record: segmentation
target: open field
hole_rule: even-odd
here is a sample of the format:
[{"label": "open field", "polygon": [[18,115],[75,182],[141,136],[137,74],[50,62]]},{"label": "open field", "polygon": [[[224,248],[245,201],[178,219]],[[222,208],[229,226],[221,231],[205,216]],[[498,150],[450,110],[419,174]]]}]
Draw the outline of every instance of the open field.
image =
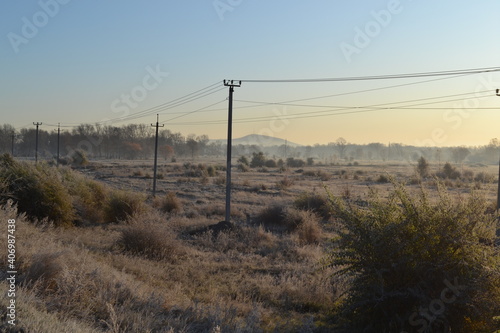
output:
[{"label": "open field", "polygon": [[[363,206],[372,190],[384,197],[395,187],[388,181],[407,182],[407,190],[418,192],[422,182],[432,196],[437,195],[435,178],[418,179],[415,165],[392,162],[382,163],[360,162],[355,165],[316,165],[297,168],[250,168],[245,173],[234,168],[231,217],[235,228],[208,231],[204,228],[224,220],[225,177],[224,160],[185,159],[174,163],[159,163],[156,199],[150,196],[152,185],[152,161],[94,161],[77,172],[112,189],[139,193],[146,205],[124,220],[110,223],[105,214],[82,214],[74,227],[53,228],[44,223],[34,224],[8,204],[0,212],[0,220],[16,219],[19,281],[17,298],[18,308],[18,326],[33,332],[330,332],[335,324],[333,317],[349,284],[349,278],[333,275],[337,268],[325,265],[325,260],[333,245],[331,239],[337,236],[338,220],[319,206],[304,207],[299,199],[317,195],[326,198],[326,188],[334,195]],[[474,192],[485,197],[494,211],[496,200],[497,166],[466,165],[457,167],[462,176],[456,179],[443,179],[442,183],[455,198]],[[272,207],[278,207],[296,224],[272,222],[266,217]],[[430,165],[430,174],[438,172],[443,166]],[[4,281],[0,285],[2,295],[7,292],[8,285]],[[8,258],[2,249],[1,260],[5,266]],[[1,312],[7,307],[6,300],[1,300]]]}]

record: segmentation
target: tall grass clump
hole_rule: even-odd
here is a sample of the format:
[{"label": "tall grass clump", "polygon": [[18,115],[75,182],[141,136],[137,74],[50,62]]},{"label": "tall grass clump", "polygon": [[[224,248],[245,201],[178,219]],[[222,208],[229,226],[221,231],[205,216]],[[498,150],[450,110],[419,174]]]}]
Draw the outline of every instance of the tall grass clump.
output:
[{"label": "tall grass clump", "polygon": [[122,222],[126,220],[130,217],[144,212],[146,211],[145,196],[138,194],[126,191],[116,190],[111,193],[107,202],[104,213],[106,221],[114,223],[117,222]]},{"label": "tall grass clump", "polygon": [[74,205],[80,222],[89,223],[103,223],[105,220],[105,213],[106,207],[111,191],[105,185],[78,173],[68,168],[60,169],[63,176],[63,183],[73,197],[74,199]]},{"label": "tall grass clump", "polygon": [[149,212],[151,213],[138,214],[128,219],[129,225],[122,229],[117,244],[124,252],[136,255],[140,255],[153,260],[163,260],[161,259],[173,260],[185,252],[182,243],[177,239],[175,234],[170,228],[165,225],[163,216],[159,213]]},{"label": "tall grass clump", "polygon": [[43,163],[35,165],[15,161],[9,154],[0,155],[0,182],[3,184],[1,188],[3,193],[0,197],[0,204],[5,204],[10,197],[17,205],[19,211],[25,213],[32,220],[42,220],[47,219],[53,222],[56,226],[69,225],[73,222],[75,215],[72,203],[72,198],[68,191],[63,184],[61,175],[55,168]]},{"label": "tall grass clump", "polygon": [[403,185],[393,183],[393,189],[387,199],[382,199],[373,194],[366,209],[349,203],[340,198],[330,195],[329,199],[341,222],[336,243],[327,261],[327,266],[336,267],[338,275],[348,276],[352,279],[349,290],[340,305],[338,322],[342,322],[343,329],[349,332],[491,332],[499,329],[500,323],[492,318],[500,314],[500,259],[498,247],[494,247],[496,223],[494,214],[487,213],[488,201],[476,193],[454,198],[438,185],[438,199],[431,199],[423,187],[418,194],[409,194]]},{"label": "tall grass clump", "polygon": [[310,211],[299,210],[295,208],[276,204],[265,208],[260,211],[255,218],[255,223],[263,226],[265,229],[273,231],[295,232],[299,237],[301,243],[315,243],[321,238],[322,230],[317,215]]},{"label": "tall grass clump", "polygon": [[165,196],[159,199],[155,202],[155,204],[162,212],[169,213],[179,213],[181,212],[183,207],[182,203],[179,199],[174,192],[168,192]]},{"label": "tall grass clump", "polygon": [[327,220],[331,217],[331,210],[330,205],[328,199],[325,195],[321,195],[313,192],[311,193],[303,193],[297,197],[294,202],[294,207],[301,210],[309,210],[314,212],[323,218]]}]

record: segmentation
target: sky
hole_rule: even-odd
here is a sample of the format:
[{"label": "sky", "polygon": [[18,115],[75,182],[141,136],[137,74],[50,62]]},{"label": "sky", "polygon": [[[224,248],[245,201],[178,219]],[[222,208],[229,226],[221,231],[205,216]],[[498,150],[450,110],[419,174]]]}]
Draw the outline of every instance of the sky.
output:
[{"label": "sky", "polygon": [[366,1],[230,0],[149,1],[115,0],[51,0],[29,1],[5,0],[0,3],[0,124],[11,124],[17,128],[33,128],[33,122],[42,122],[42,129],[54,130],[59,122],[64,129],[83,123],[119,126],[131,123],[152,124],[158,114],[167,129],[184,134],[208,135],[212,139],[226,138],[229,88],[224,86],[223,80],[243,80],[233,93],[233,138],[254,134],[269,135],[306,145],[325,144],[343,136],[348,142],[361,144],[375,142],[426,146],[485,145],[490,139],[500,137],[500,97],[495,96],[495,89],[500,88],[500,72],[433,77],[333,82],[246,82],[252,80],[310,79],[378,76],[486,68],[500,69],[500,2],[495,0],[473,1],[375,0]]}]

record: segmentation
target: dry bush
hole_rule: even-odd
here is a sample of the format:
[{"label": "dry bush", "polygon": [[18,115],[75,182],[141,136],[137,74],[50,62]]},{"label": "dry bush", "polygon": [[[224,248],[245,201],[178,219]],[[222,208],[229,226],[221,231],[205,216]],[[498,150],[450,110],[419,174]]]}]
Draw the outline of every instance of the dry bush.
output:
[{"label": "dry bush", "polygon": [[31,264],[28,268],[22,279],[23,285],[30,286],[35,286],[44,290],[54,290],[57,286],[57,281],[61,274],[64,268],[62,264],[62,260],[60,258],[62,253],[58,252],[54,253],[44,252],[46,253],[35,254],[31,260]]},{"label": "dry bush", "polygon": [[323,234],[323,230],[320,224],[317,216],[313,212],[307,211],[302,212],[303,216],[302,221],[295,232],[297,234],[300,244],[318,244],[322,240]]},{"label": "dry bush", "polygon": [[310,222],[313,224],[317,223],[319,227],[318,217],[312,212],[299,210],[295,208],[282,205],[276,205],[276,204],[265,208],[259,212],[255,218],[254,223],[259,225],[263,225],[265,229],[276,231],[283,231],[290,232],[295,231],[302,225],[307,224],[309,219],[313,219],[317,222]]},{"label": "dry bush", "polygon": [[116,243],[117,246],[127,253],[144,256],[147,258],[155,260],[174,260],[185,252],[184,247],[180,241],[176,239],[176,236],[170,227],[165,225],[165,217],[157,213],[151,212],[147,214],[135,215],[127,221],[131,224],[125,227],[121,230],[119,238]]},{"label": "dry bush", "polygon": [[145,212],[146,208],[145,201],[145,197],[142,195],[130,192],[122,191],[115,191],[111,193],[109,198],[106,204],[105,213],[105,218],[107,222],[121,222],[126,220],[135,214],[140,214]]},{"label": "dry bush", "polygon": [[327,220],[331,217],[332,213],[329,202],[326,195],[322,195],[312,192],[310,193],[304,193],[295,199],[294,203],[294,207],[301,210],[310,210],[321,216],[323,218]]},{"label": "dry bush", "polygon": [[35,166],[25,163],[15,161],[9,154],[4,154],[0,159],[0,179],[4,192],[0,198],[2,201],[0,204],[5,204],[7,199],[12,198],[17,205],[20,212],[24,212],[32,220],[43,220],[47,218],[56,225],[71,225],[76,215],[72,205],[73,201],[68,191],[62,184],[61,175],[56,168],[48,166],[47,164],[41,163]]},{"label": "dry bush", "polygon": [[286,189],[290,187],[294,184],[293,180],[286,175],[282,179],[277,182],[276,185],[279,189]]},{"label": "dry bush", "polygon": [[155,204],[162,211],[166,213],[179,213],[181,212],[183,208],[183,204],[182,203],[179,199],[174,192],[168,192],[164,197],[156,201]]},{"label": "dry bush", "polygon": [[108,202],[110,191],[105,185],[78,173],[68,168],[60,170],[63,176],[63,183],[71,195],[74,199],[74,204],[77,214],[81,220],[81,222],[100,223],[104,222],[105,218],[105,213],[106,203]]},{"label": "dry bush", "polygon": [[304,171],[303,175],[306,176],[312,177],[316,177],[323,181],[327,181],[331,179],[332,178],[332,174],[319,169],[315,171],[309,170]]},{"label": "dry bush", "polygon": [[219,175],[219,176],[213,179],[213,183],[217,185],[220,185],[221,186],[226,184],[226,176],[224,175]]},{"label": "dry bush", "polygon": [[144,256],[150,259],[159,260],[166,259],[173,260],[183,253],[182,244],[175,237],[172,231],[157,226],[153,227],[146,225],[141,225],[137,224],[135,225],[127,226],[121,233],[119,240],[117,241],[117,245],[122,248],[124,252]]}]

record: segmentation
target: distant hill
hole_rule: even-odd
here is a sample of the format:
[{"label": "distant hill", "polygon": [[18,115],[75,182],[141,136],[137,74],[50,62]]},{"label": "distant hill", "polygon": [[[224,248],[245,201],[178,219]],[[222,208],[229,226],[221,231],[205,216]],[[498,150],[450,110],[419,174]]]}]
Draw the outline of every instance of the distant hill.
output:
[{"label": "distant hill", "polygon": [[[267,147],[270,146],[280,146],[286,144],[291,147],[298,147],[302,145],[288,141],[283,139],[264,135],[253,134],[238,138],[232,138],[232,145],[254,145]],[[220,142],[224,144],[227,142],[227,139],[217,139],[215,140],[210,140],[213,142]]]}]

